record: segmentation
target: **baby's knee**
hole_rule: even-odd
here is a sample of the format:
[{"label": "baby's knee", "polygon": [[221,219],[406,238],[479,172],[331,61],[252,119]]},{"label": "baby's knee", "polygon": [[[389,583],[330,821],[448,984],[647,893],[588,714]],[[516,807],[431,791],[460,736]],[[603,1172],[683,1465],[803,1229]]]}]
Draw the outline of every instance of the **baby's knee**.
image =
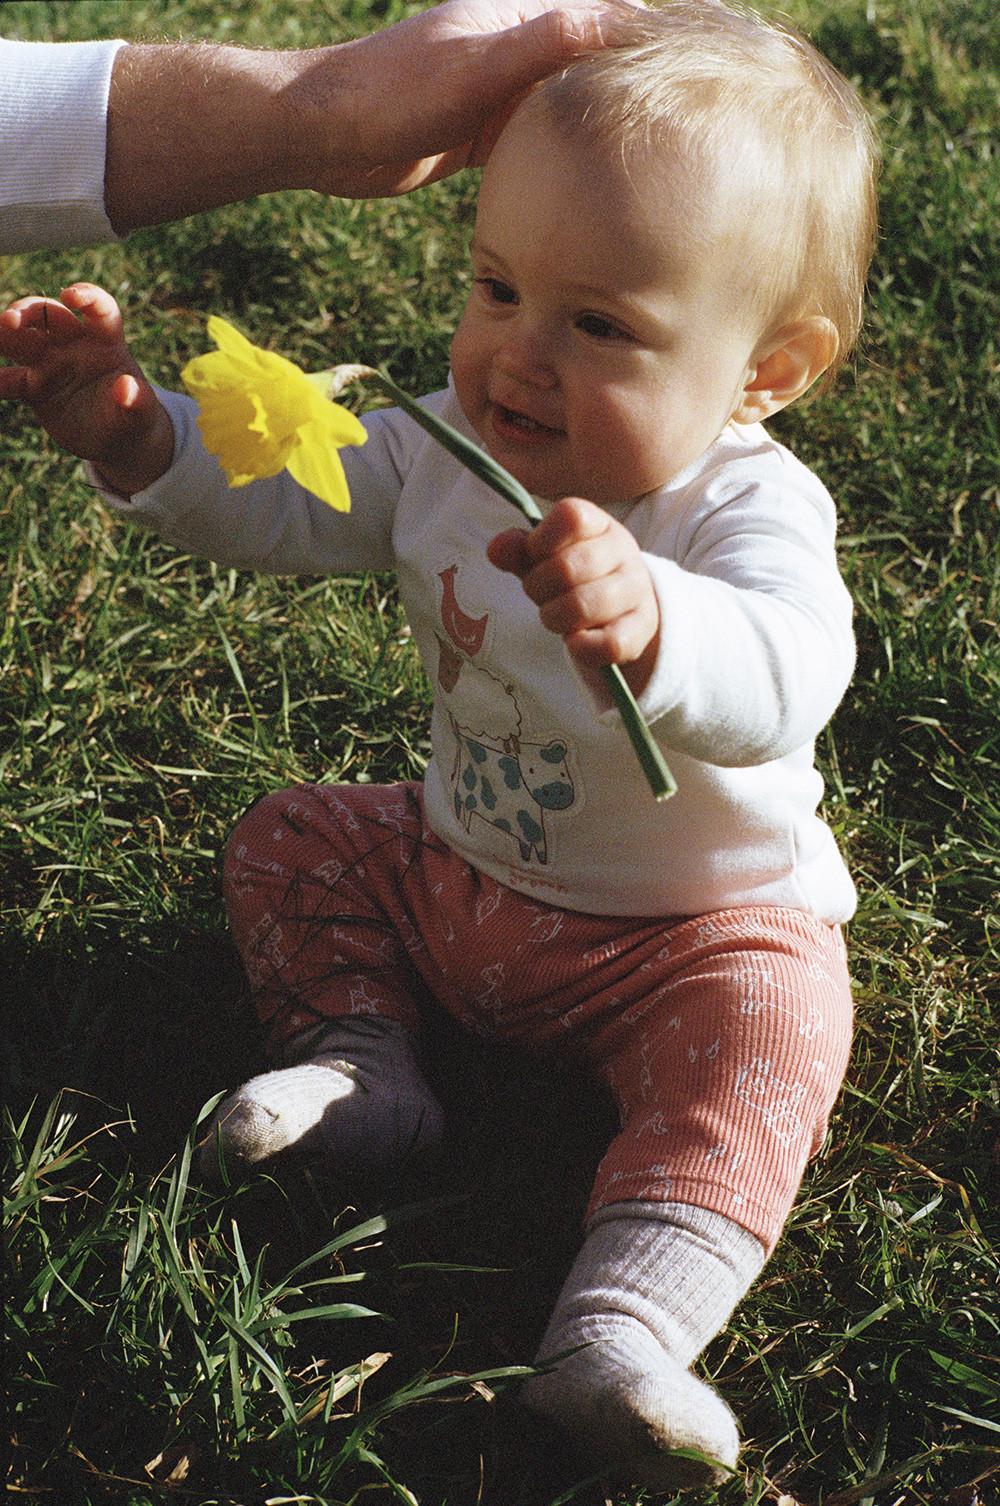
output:
[{"label": "baby's knee", "polygon": [[310,786],[295,786],[267,793],[247,809],[231,831],[223,852],[223,879],[230,879],[250,861],[267,851],[270,861],[281,861],[305,831],[305,804],[309,796]]},{"label": "baby's knee", "polygon": [[230,843],[249,833],[270,830],[283,835],[288,832],[294,833],[301,828],[301,819],[296,819],[297,814],[301,817],[304,804],[309,798],[311,787],[299,785],[272,791],[259,798],[241,816],[232,831]]}]

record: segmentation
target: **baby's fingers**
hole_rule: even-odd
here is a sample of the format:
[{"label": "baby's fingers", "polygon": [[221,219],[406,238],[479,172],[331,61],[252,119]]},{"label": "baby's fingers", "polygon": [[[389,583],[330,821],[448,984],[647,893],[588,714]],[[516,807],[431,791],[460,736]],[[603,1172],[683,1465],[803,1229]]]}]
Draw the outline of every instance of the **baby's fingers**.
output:
[{"label": "baby's fingers", "polygon": [[501,570],[520,575],[531,566],[524,547],[528,536],[527,530],[519,528],[504,531],[493,538],[487,546],[487,554],[492,564]]},{"label": "baby's fingers", "polygon": [[122,318],[117,303],[106,291],[93,284],[76,283],[62,291],[59,300],[33,295],[16,300],[0,315],[0,353],[14,359],[38,358],[48,342],[54,345],[88,336],[112,342],[123,338]]},{"label": "baby's fingers", "polygon": [[16,301],[0,314],[0,354],[9,359],[21,362],[37,360],[49,345],[76,339],[80,333],[80,323],[64,305],[55,300],[37,296],[30,296]]},{"label": "baby's fingers", "polygon": [[26,401],[33,395],[32,374],[28,369],[22,366],[2,366],[0,370],[0,400]]},{"label": "baby's fingers", "polygon": [[80,316],[80,322],[87,333],[112,342],[123,339],[123,324],[120,310],[115,300],[107,291],[96,285],[85,282],[78,282],[67,287],[60,294],[63,304]]}]

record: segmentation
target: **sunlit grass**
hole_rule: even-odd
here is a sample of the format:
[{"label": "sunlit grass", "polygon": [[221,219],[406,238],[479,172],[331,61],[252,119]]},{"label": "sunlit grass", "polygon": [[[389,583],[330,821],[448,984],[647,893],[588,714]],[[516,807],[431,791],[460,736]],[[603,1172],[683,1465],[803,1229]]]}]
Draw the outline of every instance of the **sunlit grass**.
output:
[{"label": "sunlit grass", "polygon": [[[3,962],[8,1120],[7,1317],[13,1499],[89,1504],[418,1501],[425,1506],[555,1506],[559,1501],[640,1506],[643,1496],[586,1483],[512,1403],[512,1371],[528,1360],[574,1249],[591,1172],[609,1130],[608,1106],[571,1073],[462,1041],[434,1022],[434,1066],[454,1133],[439,1168],[369,1192],[306,1181],[210,1195],[188,1178],[186,1146],[202,1106],[261,1062],[219,902],[219,851],[240,812],[265,791],[302,779],[379,780],[420,775],[430,699],[389,579],[267,581],[189,559],[118,523],[21,413],[0,415],[4,564],[0,619]],[[842,565],[858,606],[859,672],[819,751],[828,785],[827,813],[859,884],[860,906],[849,936],[858,1011],[854,1060],[824,1158],[813,1166],[785,1237],[759,1285],[703,1359],[746,1428],[745,1472],[719,1499],[890,1506],[971,1506],[999,1465],[996,997],[1000,980],[1000,645],[997,568],[1000,174],[996,156],[1000,43],[992,2],[797,0],[787,8],[863,86],[884,136],[883,230],[863,355],[831,395],[783,417],[776,430],[828,481],[840,508]],[[145,368],[167,386],[201,349],[209,311],[314,370],[352,359],[383,365],[412,392],[440,386],[463,289],[475,184],[470,176],[393,204],[341,204],[287,194],[135,236],[123,246],[6,259],[0,297],[98,279],[119,297]],[[178,33],[296,46],[368,26],[367,4],[80,3],[6,5],[7,35]]]}]

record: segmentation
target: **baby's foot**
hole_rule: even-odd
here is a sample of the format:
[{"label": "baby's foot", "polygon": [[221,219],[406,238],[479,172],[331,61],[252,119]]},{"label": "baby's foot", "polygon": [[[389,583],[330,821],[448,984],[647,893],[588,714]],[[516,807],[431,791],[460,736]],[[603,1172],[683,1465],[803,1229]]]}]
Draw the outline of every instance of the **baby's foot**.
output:
[{"label": "baby's foot", "polygon": [[627,1202],[599,1208],[558,1300],[542,1344],[540,1364],[567,1355],[549,1371],[525,1382],[523,1402],[573,1438],[598,1469],[620,1471],[631,1483],[657,1490],[720,1483],[734,1467],[740,1450],[736,1420],[718,1395],[690,1371],[690,1365],[724,1324],[762,1266],[765,1252],[758,1239],[723,1215],[688,1204]]},{"label": "baby's foot", "polygon": [[[633,1484],[659,1491],[721,1483],[738,1462],[739,1439],[735,1418],[716,1392],[664,1352],[649,1330],[629,1319],[604,1315],[591,1323],[581,1319],[575,1330],[561,1333],[560,1346],[587,1345],[546,1374],[531,1378],[522,1389],[522,1402],[561,1430],[596,1467],[619,1472]],[[673,1450],[693,1450],[704,1458],[688,1457]]]},{"label": "baby's foot", "polygon": [[324,1165],[342,1174],[371,1173],[387,1170],[439,1144],[444,1129],[441,1109],[417,1066],[408,1033],[395,1020],[335,1020],[310,1042],[308,1060],[254,1077],[222,1102],[200,1147],[200,1170],[206,1181],[221,1181],[223,1163],[230,1176],[279,1164]]}]

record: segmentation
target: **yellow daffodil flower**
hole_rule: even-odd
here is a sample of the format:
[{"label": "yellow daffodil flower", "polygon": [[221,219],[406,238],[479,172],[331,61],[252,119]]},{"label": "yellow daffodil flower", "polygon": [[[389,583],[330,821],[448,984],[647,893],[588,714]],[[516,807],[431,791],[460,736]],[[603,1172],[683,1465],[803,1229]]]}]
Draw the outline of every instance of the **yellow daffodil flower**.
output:
[{"label": "yellow daffodil flower", "polygon": [[342,512],[350,509],[350,496],[338,448],[365,443],[366,431],[353,413],[328,398],[329,378],[312,378],[286,358],[255,346],[223,318],[210,316],[207,332],[219,349],[191,360],[181,373],[183,383],[199,405],[198,425],[206,447],[218,460],[233,488],[288,470],[295,480],[323,501]]},{"label": "yellow daffodil flower", "polygon": [[[477,477],[520,510],[532,526],[542,519],[536,502],[517,481],[477,445],[409,397],[384,373],[363,365],[342,365],[322,373],[308,374],[282,356],[257,348],[223,318],[210,316],[207,331],[219,349],[191,360],[181,372],[183,383],[199,403],[198,425],[207,450],[217,457],[232,487],[288,471],[301,485],[338,510],[349,511],[350,497],[337,448],[366,442],[366,430],[352,413],[333,401],[344,387],[354,381],[371,381]],[[675,792],[677,786],[618,666],[609,664],[602,671],[655,799],[664,800]]]}]

